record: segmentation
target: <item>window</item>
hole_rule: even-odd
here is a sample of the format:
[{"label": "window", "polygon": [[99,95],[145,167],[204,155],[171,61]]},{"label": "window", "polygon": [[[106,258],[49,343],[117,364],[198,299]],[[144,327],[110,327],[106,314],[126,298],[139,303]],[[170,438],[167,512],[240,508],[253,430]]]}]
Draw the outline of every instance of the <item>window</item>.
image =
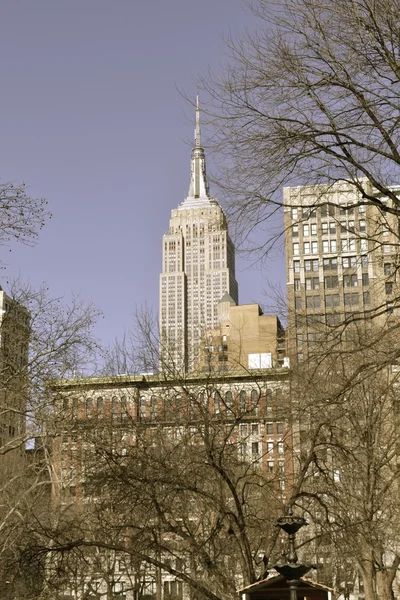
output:
[{"label": "window", "polygon": [[315,309],[320,308],[320,296],[307,296],[306,299],[306,307]]},{"label": "window", "polygon": [[251,432],[253,436],[257,436],[259,433],[259,428],[258,424],[252,424],[251,427]]},{"label": "window", "polygon": [[300,291],[301,287],[300,286],[300,279],[296,278],[294,281],[294,287],[295,291]]},{"label": "window", "polygon": [[274,432],[273,423],[267,423],[266,426],[266,434],[269,435],[273,435]]},{"label": "window", "polygon": [[343,268],[356,268],[357,264],[357,260],[356,256],[352,256],[350,257],[344,257],[342,258],[342,262]]},{"label": "window", "polygon": [[225,401],[226,409],[228,413],[232,413],[233,401],[233,396],[231,391],[227,391],[225,395]]},{"label": "window", "polygon": [[344,275],[343,278],[343,284],[345,288],[352,287],[356,287],[358,286],[357,275],[355,274],[351,274],[353,275]]},{"label": "window", "polygon": [[113,421],[116,421],[118,416],[118,401],[117,397],[113,397],[112,399],[111,410],[111,416]]},{"label": "window", "polygon": [[304,224],[303,227],[303,236],[307,237],[308,236],[310,235],[310,229],[309,224]]},{"label": "window", "polygon": [[352,216],[354,213],[354,207],[346,206],[341,206],[340,209],[340,215],[342,216],[346,215],[348,216]]},{"label": "window", "polygon": [[253,415],[257,415],[258,413],[258,408],[259,394],[257,390],[252,390],[251,393],[251,399],[252,413]]},{"label": "window", "polygon": [[341,314],[337,313],[335,314],[327,314],[326,317],[326,322],[328,326],[332,326],[333,327],[339,325],[341,322]]},{"label": "window", "polygon": [[102,415],[103,411],[103,399],[102,397],[98,397],[97,400],[97,416],[98,416]]},{"label": "window", "polygon": [[299,273],[300,271],[300,261],[293,261],[293,269],[295,273]]},{"label": "window", "polygon": [[283,441],[279,441],[277,445],[278,453],[283,453],[284,451],[284,443]]},{"label": "window", "polygon": [[297,220],[298,218],[298,209],[296,208],[292,208],[291,213],[292,218],[293,220]]},{"label": "window", "polygon": [[366,230],[366,221],[364,219],[360,219],[359,222],[359,231],[361,232],[365,232]]},{"label": "window", "polygon": [[319,290],[319,278],[317,277],[308,277],[306,278],[305,279],[305,289],[308,290]]},{"label": "window", "polygon": [[359,213],[365,213],[366,211],[366,207],[365,205],[361,205],[358,207]]},{"label": "window", "polygon": [[259,443],[257,442],[252,442],[251,446],[252,450],[252,456],[254,457],[258,457],[259,455]]},{"label": "window", "polygon": [[365,286],[369,285],[369,276],[368,272],[363,272],[362,275],[362,285]]},{"label": "window", "polygon": [[386,282],[385,285],[385,291],[386,295],[392,295],[393,291],[393,283],[391,282]]},{"label": "window", "polygon": [[214,395],[214,414],[219,414],[221,411],[221,404],[222,400],[221,395],[217,390]]},{"label": "window", "polygon": [[322,243],[322,249],[324,254],[327,253],[329,253],[329,240],[323,240]]},{"label": "window", "polygon": [[268,472],[272,473],[274,470],[274,462],[272,461],[267,461],[267,466]]},{"label": "window", "polygon": [[298,256],[299,254],[299,243],[295,242],[297,243],[293,243],[293,254],[294,256]]},{"label": "window", "polygon": [[304,242],[303,245],[303,253],[306,254],[310,254],[310,242]]},{"label": "window", "polygon": [[300,297],[296,297],[295,300],[295,309],[297,310],[301,310],[302,306],[302,299]]},{"label": "window", "polygon": [[298,237],[299,232],[299,228],[298,225],[293,225],[292,228],[292,237]]},{"label": "window", "polygon": [[151,420],[155,420],[157,416],[157,400],[156,396],[152,395],[150,401],[150,418]]},{"label": "window", "polygon": [[370,302],[370,293],[368,292],[363,292],[363,300],[364,304],[369,304]]},{"label": "window", "polygon": [[334,258],[324,258],[323,261],[323,269],[326,270],[331,270],[336,271],[337,269],[337,259],[336,257]]},{"label": "window", "polygon": [[316,209],[313,207],[303,207],[303,215],[304,219],[316,218]]},{"label": "window", "polygon": [[325,289],[334,289],[338,288],[338,276],[336,275],[332,276],[325,276],[324,279],[324,285]]},{"label": "window", "polygon": [[77,420],[78,418],[78,402],[77,398],[74,398],[72,402],[72,416],[73,420]]},{"label": "window", "polygon": [[248,433],[247,428],[247,424],[241,424],[240,429],[240,433],[242,438],[245,437],[243,438],[247,437]]},{"label": "window", "polygon": [[267,452],[269,453],[273,453],[274,449],[274,443],[272,442],[267,442]]},{"label": "window", "polygon": [[296,337],[297,343],[297,347],[301,347],[303,344],[303,334],[297,334]]},{"label": "window", "polygon": [[384,263],[384,275],[386,276],[390,276],[392,271],[392,267],[391,263]]},{"label": "window", "polygon": [[314,254],[318,254],[318,242],[316,241],[312,241],[311,244],[311,253]]},{"label": "window", "polygon": [[337,294],[327,294],[325,298],[325,303],[327,308],[334,308],[338,306],[339,306],[339,295]]},{"label": "window", "polygon": [[315,223],[311,223],[311,235],[317,235],[317,224]]},{"label": "window", "polygon": [[93,402],[92,398],[87,398],[86,403],[86,416],[88,419],[92,417],[93,407]]},{"label": "window", "polygon": [[284,424],[282,423],[277,423],[277,433],[279,434],[283,434],[284,430]]},{"label": "window", "polygon": [[247,411],[247,401],[246,392],[245,390],[241,390],[240,395],[240,409],[242,413]]},{"label": "window", "polygon": [[391,246],[386,244],[384,245],[383,246],[383,253],[386,254],[390,254],[391,250]]},{"label": "window", "polygon": [[368,256],[366,255],[362,255],[361,258],[361,265],[363,269],[368,267]]},{"label": "window", "polygon": [[140,403],[139,405],[140,409],[139,414],[141,419],[145,419],[146,417],[146,398],[142,396],[140,399]]},{"label": "window", "polygon": [[345,293],[344,296],[344,302],[345,306],[357,306],[359,302],[359,294],[357,293]]},{"label": "window", "polygon": [[334,216],[335,216],[335,206],[331,204],[325,204],[321,206],[321,217]]},{"label": "window", "polygon": [[343,239],[341,240],[341,244],[342,252],[348,252],[355,251],[355,238],[352,238],[348,239]]},{"label": "window", "polygon": [[305,260],[304,263],[304,267],[306,272],[318,272],[318,265],[319,267],[318,259],[313,259],[311,260]]},{"label": "window", "polygon": [[360,249],[362,252],[367,251],[368,251],[368,240],[364,238],[361,238],[360,241]]}]

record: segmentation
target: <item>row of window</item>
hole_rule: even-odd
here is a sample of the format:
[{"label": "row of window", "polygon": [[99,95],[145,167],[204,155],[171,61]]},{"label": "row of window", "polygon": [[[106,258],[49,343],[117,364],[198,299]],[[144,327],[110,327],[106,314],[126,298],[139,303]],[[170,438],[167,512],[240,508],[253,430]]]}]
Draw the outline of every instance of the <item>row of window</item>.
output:
[{"label": "row of window", "polygon": [[[332,257],[328,258],[323,258],[321,262],[320,259],[304,259],[304,268],[305,272],[318,272],[320,264],[324,271],[337,271],[338,267],[338,257]],[[340,257],[341,264],[344,269],[351,268],[356,268],[359,263],[364,270],[368,267],[368,255],[361,255],[360,257],[352,256]],[[300,273],[301,269],[301,264],[300,260],[293,260],[293,267],[294,273]],[[386,269],[391,270],[391,265],[388,263],[383,266],[386,275]]]},{"label": "row of window", "polygon": [[[333,308],[340,305],[340,294],[329,294],[325,296],[324,302],[321,301],[320,295],[306,296],[305,303],[305,307],[308,309],[318,309],[322,307],[327,308]],[[343,298],[344,306],[358,306],[361,300],[361,294],[357,293],[344,293]],[[303,306],[302,298],[296,296],[295,301],[295,306],[296,310],[301,310]],[[365,304],[370,304],[370,296],[369,292],[364,292],[362,296],[363,302]]]},{"label": "row of window", "polygon": [[[157,396],[153,395],[149,398],[143,396],[138,400],[138,418],[152,420],[160,417],[165,418],[169,415],[179,419],[185,412],[189,416],[195,416],[209,401],[205,394],[201,397],[197,398],[175,396],[175,398],[166,398],[161,401]],[[238,409],[240,413],[257,415],[261,398],[266,402],[266,413],[272,412],[272,392],[268,389],[262,397],[259,390],[253,389],[249,395],[245,390],[241,390],[237,398],[229,390],[223,395],[218,391],[212,396],[214,414],[227,413],[233,413],[234,409]],[[88,397],[83,407],[76,397],[71,401],[66,396],[63,400],[63,408],[65,412],[70,412],[73,419],[77,421],[81,410],[81,416],[88,418],[104,416],[105,410],[104,398],[99,397],[95,400]],[[135,402],[131,402],[128,408],[126,396],[118,398],[113,396],[108,410],[112,420],[126,421],[129,416],[136,415]],[[281,399],[281,390],[277,390],[275,396],[278,404]]]},{"label": "row of window", "polygon": [[[326,290],[339,288],[339,277],[335,275],[324,276],[323,282],[320,281],[319,277],[306,277],[305,279],[304,286],[306,291],[318,290],[323,287]],[[361,280],[359,280],[356,274],[347,274],[343,275],[342,282],[344,288],[354,287],[358,287],[360,281],[362,286],[366,286],[369,285],[369,274],[365,271],[362,275]],[[297,277],[294,281],[294,287],[295,291],[301,291],[301,281]]]},{"label": "row of window", "polygon": [[[318,207],[299,207],[291,209],[291,216],[293,220],[316,218],[318,211],[322,219],[323,218],[330,217],[335,217],[339,213],[340,216],[352,217],[355,213],[355,207],[342,205],[340,206],[326,203]],[[358,208],[358,213],[363,215],[366,211],[366,206],[361,204]]]},{"label": "row of window", "polygon": [[[318,230],[317,223],[306,223],[302,225],[303,237],[316,236],[318,235]],[[336,235],[337,223],[333,221],[321,223],[321,229],[322,235]],[[348,221],[340,221],[340,233],[342,234],[355,232],[355,222],[352,220]],[[363,219],[359,221],[357,231],[363,234],[366,230],[366,221]],[[295,238],[299,236],[299,225],[296,224],[292,226],[292,237]],[[382,231],[382,235],[386,235],[390,232],[386,228]]]},{"label": "row of window", "polygon": [[[335,253],[338,251],[337,241],[333,239],[322,240],[321,244],[320,246],[317,240],[309,242],[310,241],[303,242],[303,254],[306,255],[312,254],[316,255],[319,254],[319,247],[322,247],[322,254]],[[342,252],[356,252],[356,238],[346,238],[341,240],[340,248]],[[363,252],[368,251],[368,240],[364,238],[359,239],[360,247],[360,251]],[[300,256],[300,244],[297,242],[293,242],[293,256]]]}]

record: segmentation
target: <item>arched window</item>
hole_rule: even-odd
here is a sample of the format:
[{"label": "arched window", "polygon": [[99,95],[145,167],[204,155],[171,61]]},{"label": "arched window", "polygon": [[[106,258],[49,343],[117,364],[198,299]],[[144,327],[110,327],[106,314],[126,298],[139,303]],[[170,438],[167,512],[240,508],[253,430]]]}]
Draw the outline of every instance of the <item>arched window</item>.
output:
[{"label": "arched window", "polygon": [[76,421],[78,418],[78,399],[76,398],[74,398],[72,404],[72,419]]},{"label": "arched window", "polygon": [[189,419],[194,419],[196,416],[196,412],[197,407],[195,398],[191,395],[189,395],[188,398],[188,415]]},{"label": "arched window", "polygon": [[257,415],[259,413],[258,412],[259,392],[257,390],[253,389],[251,392],[251,410],[253,415]]},{"label": "arched window", "polygon": [[98,417],[103,416],[103,410],[104,406],[103,399],[102,397],[98,397],[97,400],[97,415]]},{"label": "arched window", "polygon": [[88,419],[92,418],[93,408],[93,399],[91,398],[87,398],[86,401],[86,418]]},{"label": "arched window", "polygon": [[227,413],[230,414],[234,411],[232,411],[233,405],[233,396],[231,391],[227,391],[225,395],[225,402]]},{"label": "arched window", "polygon": [[121,399],[120,405],[121,407],[121,420],[122,422],[126,422],[128,418],[127,405],[127,401],[125,396],[124,395]]},{"label": "arched window", "polygon": [[111,407],[111,411],[112,421],[117,421],[118,417],[118,401],[117,397],[114,396],[112,399]]},{"label": "arched window", "polygon": [[266,412],[267,416],[271,416],[273,411],[272,395],[272,391],[268,389],[266,391]]},{"label": "arched window", "polygon": [[214,395],[214,414],[220,414],[221,410],[222,403],[222,399],[221,395],[219,391],[216,391]]},{"label": "arched window", "polygon": [[241,413],[245,413],[247,410],[247,399],[246,392],[245,390],[241,390],[240,395],[240,411]]},{"label": "arched window", "polygon": [[142,396],[143,397],[140,397],[139,414],[141,420],[146,419],[146,398]]},{"label": "arched window", "polygon": [[153,395],[152,394],[150,401],[150,418],[151,420],[155,420],[157,417],[157,397]]},{"label": "arched window", "polygon": [[174,406],[175,418],[177,419],[181,419],[182,417],[182,398],[180,395],[176,395],[174,399]]}]

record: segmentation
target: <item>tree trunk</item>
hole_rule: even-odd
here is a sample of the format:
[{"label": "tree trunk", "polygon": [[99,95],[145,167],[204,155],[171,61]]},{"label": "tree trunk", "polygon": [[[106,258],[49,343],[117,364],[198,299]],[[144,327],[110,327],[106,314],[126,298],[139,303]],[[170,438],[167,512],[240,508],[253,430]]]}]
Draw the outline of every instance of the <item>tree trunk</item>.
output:
[{"label": "tree trunk", "polygon": [[395,598],[392,586],[394,577],[391,571],[385,569],[376,573],[376,579],[377,597],[381,600],[395,600]]}]

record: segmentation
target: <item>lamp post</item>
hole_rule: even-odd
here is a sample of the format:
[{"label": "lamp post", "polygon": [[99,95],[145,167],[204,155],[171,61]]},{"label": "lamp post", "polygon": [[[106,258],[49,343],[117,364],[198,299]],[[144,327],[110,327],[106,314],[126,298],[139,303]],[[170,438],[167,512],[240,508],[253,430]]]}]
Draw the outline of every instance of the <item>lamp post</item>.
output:
[{"label": "lamp post", "polygon": [[310,570],[317,567],[311,564],[298,564],[298,558],[295,547],[296,534],[303,526],[307,525],[307,521],[302,517],[293,515],[292,508],[290,507],[286,516],[280,517],[277,521],[277,526],[288,534],[289,542],[289,551],[286,557],[286,562],[274,565],[274,567],[279,573],[285,577],[289,585],[290,595],[290,600],[297,600],[297,588],[299,578],[305,575]]}]

